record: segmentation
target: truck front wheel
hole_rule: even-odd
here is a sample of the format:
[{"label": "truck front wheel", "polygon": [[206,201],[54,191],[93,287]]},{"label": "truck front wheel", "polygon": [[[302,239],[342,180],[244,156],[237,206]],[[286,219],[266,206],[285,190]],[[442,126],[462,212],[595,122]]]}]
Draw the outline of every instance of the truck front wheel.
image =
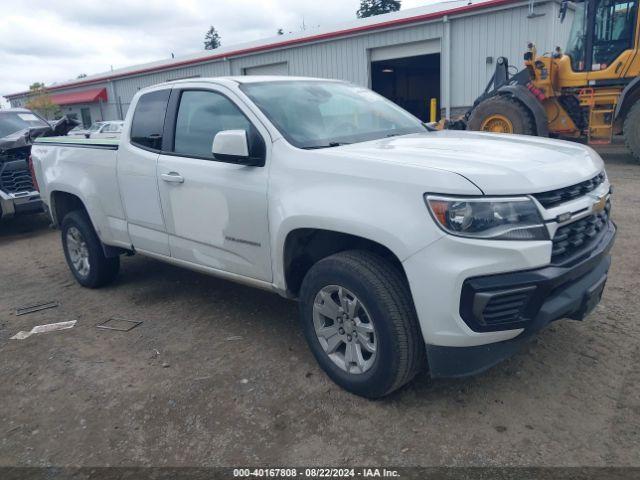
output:
[{"label": "truck front wheel", "polygon": [[424,343],[418,324],[417,317],[406,280],[394,265],[381,257],[365,251],[353,251],[338,253],[321,260],[312,267],[304,278],[300,295],[300,316],[305,337],[318,363],[333,381],[350,392],[369,398],[381,397],[399,388],[411,380],[425,364]]},{"label": "truck front wheel", "polygon": [[74,211],[67,214],[64,218],[61,225],[63,249],[68,266],[76,279],[82,286],[90,288],[97,288],[107,284],[114,280],[119,270],[119,257],[110,258],[105,256],[101,243],[87,215],[81,211]]}]

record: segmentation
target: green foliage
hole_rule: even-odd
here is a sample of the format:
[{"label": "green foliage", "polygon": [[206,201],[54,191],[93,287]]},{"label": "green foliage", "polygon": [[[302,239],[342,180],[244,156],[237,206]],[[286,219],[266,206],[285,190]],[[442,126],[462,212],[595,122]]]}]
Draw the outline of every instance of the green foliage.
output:
[{"label": "green foliage", "polygon": [[210,27],[205,36],[204,45],[205,50],[210,50],[215,49],[221,46],[221,40],[219,34],[213,26]]},{"label": "green foliage", "polygon": [[29,86],[30,92],[25,106],[29,109],[38,113],[47,119],[53,119],[61,116],[61,111],[59,106],[52,101],[43,83],[39,82],[35,82]]},{"label": "green foliage", "polygon": [[399,11],[401,7],[401,0],[361,0],[360,7],[356,14],[358,18],[363,18],[392,12]]}]

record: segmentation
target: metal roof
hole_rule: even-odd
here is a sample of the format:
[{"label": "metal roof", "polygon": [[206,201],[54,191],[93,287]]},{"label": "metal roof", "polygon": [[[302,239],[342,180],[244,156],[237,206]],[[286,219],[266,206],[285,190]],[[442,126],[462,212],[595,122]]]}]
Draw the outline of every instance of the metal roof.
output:
[{"label": "metal roof", "polygon": [[[217,48],[178,58],[162,60],[118,69],[85,77],[81,79],[51,84],[46,87],[48,91],[94,84],[120,78],[173,69],[186,66],[299,45],[309,43],[401,26],[414,23],[435,20],[446,16],[473,12],[486,8],[512,4],[523,3],[522,0],[481,0],[473,4],[470,0],[453,0],[361,19],[324,28],[312,29],[246,43]],[[6,99],[16,97],[30,93],[27,91],[5,95]]]}]

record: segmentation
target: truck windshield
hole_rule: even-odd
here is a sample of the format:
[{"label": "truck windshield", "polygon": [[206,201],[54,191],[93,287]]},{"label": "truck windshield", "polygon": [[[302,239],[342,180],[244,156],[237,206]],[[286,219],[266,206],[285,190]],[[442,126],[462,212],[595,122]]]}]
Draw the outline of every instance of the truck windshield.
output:
[{"label": "truck windshield", "polygon": [[350,84],[338,82],[306,81],[282,81],[280,82],[263,82],[242,84],[241,88],[271,121],[287,140],[296,147],[307,149],[331,147],[340,145],[426,131],[421,121],[383,97],[367,89]]},{"label": "truck windshield", "polygon": [[5,137],[21,130],[27,129],[31,127],[36,127],[47,126],[47,124],[34,114],[29,112],[4,112],[0,111],[0,138]]}]

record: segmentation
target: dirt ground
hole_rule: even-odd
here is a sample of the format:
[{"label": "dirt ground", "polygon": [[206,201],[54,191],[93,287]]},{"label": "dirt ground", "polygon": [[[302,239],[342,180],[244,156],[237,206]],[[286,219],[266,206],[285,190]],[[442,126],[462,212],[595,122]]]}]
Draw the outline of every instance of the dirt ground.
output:
[{"label": "dirt ground", "polygon": [[[275,295],[169,266],[141,256],[123,259],[120,279],[107,289],[87,290],[76,284],[63,260],[58,231],[51,230],[44,216],[21,219],[0,225],[0,466],[67,466],[374,465],[591,466],[640,464],[640,263],[640,166],[617,146],[606,151],[607,170],[615,188],[613,213],[619,228],[612,269],[602,303],[585,322],[561,320],[540,334],[515,357],[474,378],[432,381],[425,373],[407,387],[381,401],[368,401],[348,394],[330,382],[315,363],[297,326],[296,305]],[[33,336],[20,342],[9,337],[36,325],[77,319],[74,329]],[[96,324],[114,316],[145,322],[127,333],[96,329]],[[15,306],[49,300],[60,301],[60,307],[16,317]]]}]

